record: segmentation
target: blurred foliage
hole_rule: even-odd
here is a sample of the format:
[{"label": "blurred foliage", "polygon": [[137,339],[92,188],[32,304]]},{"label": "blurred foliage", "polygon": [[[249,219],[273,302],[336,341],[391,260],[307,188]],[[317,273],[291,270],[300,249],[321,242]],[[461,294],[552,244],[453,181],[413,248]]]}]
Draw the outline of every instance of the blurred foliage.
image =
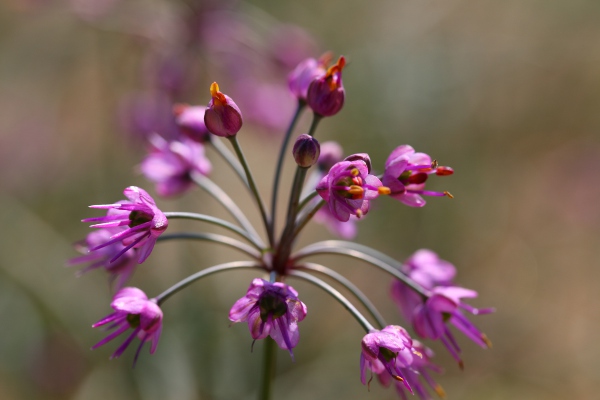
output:
[{"label": "blurred foliage", "polygon": [[[235,16],[242,30],[215,17],[205,47],[179,35],[182,14],[201,1],[142,0],[95,2],[91,0],[4,0],[0,5],[0,232],[0,316],[3,325],[0,343],[0,399],[252,399],[257,387],[261,342],[250,352],[251,339],[243,326],[228,327],[227,310],[245,291],[253,275],[220,275],[201,281],[166,303],[163,335],[157,353],[151,357],[144,350],[135,370],[131,370],[132,353],[109,362],[110,346],[88,351],[104,335],[90,325],[109,312],[110,289],[100,271],[78,278],[62,265],[76,254],[70,245],[89,232],[80,219],[92,216],[86,205],[118,200],[124,187],[134,184],[150,188],[134,169],[143,155],[144,143],[125,129],[120,111],[129,95],[148,90],[147,54],[170,58],[174,49],[194,58],[193,80],[170,93],[170,101],[207,104],[209,83],[217,79],[226,92],[230,77],[241,71],[224,70],[221,65],[249,65],[226,51],[230,39],[252,54],[254,69],[286,87],[282,60],[276,70],[265,70],[264,54],[282,54],[288,43],[276,47],[268,33],[285,23],[300,26],[318,40],[303,45],[317,55],[328,49],[348,57],[349,64],[343,75],[348,101],[339,116],[324,120],[317,135],[320,140],[339,140],[347,153],[368,152],[379,172],[391,149],[407,142],[455,169],[455,176],[434,182],[453,193],[456,199],[430,199],[425,209],[410,209],[383,198],[360,225],[359,240],[402,260],[419,247],[431,248],[458,267],[458,282],[481,293],[474,305],[497,307],[495,314],[474,319],[495,344],[488,352],[462,339],[466,369],[461,373],[441,346],[433,346],[446,373],[438,379],[452,399],[590,399],[600,391],[600,351],[594,339],[599,329],[600,169],[600,3],[591,0],[553,1],[372,1],[284,1],[221,2],[218,6]],[[292,282],[309,308],[294,363],[281,351],[274,398],[395,399],[396,393],[373,384],[369,393],[359,382],[360,327],[327,296],[301,282]],[[137,271],[132,283],[153,296],[193,271],[233,257],[228,251],[203,244],[166,243]],[[253,169],[264,178],[259,189],[269,190],[273,164],[264,157],[275,153],[279,140],[273,129],[256,123],[246,127],[240,139]],[[389,278],[362,265],[331,257],[322,260],[360,283],[390,321],[401,322],[388,298]],[[201,210],[222,213],[212,199],[197,190],[185,198],[158,201],[164,210]],[[215,166],[214,179],[235,196],[243,196],[229,170],[211,153]],[[279,110],[267,95],[259,105],[265,110]],[[327,238],[321,229],[312,227],[304,237]],[[219,1],[201,3],[210,11]]]}]

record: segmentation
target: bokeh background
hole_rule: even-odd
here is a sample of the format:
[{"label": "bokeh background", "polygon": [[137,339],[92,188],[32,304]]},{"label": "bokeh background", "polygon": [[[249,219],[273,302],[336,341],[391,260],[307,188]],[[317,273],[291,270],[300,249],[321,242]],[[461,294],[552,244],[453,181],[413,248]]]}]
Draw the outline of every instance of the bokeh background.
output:
[{"label": "bokeh background", "polygon": [[[145,152],[148,131],[172,136],[171,103],[207,104],[209,83],[215,80],[239,103],[247,120],[240,139],[265,195],[269,189],[276,150],[293,105],[284,85],[287,73],[300,59],[330,50],[350,60],[343,76],[348,98],[342,113],[321,123],[317,138],[340,141],[347,153],[368,152],[379,172],[391,149],[406,142],[455,169],[456,175],[430,182],[432,189],[452,191],[456,199],[433,198],[424,209],[409,208],[382,198],[360,226],[359,240],[402,260],[418,248],[431,248],[458,267],[458,283],[480,291],[474,306],[496,306],[497,313],[472,319],[493,341],[494,349],[484,351],[460,336],[466,368],[461,372],[441,345],[431,344],[446,372],[437,378],[451,399],[594,399],[600,391],[599,303],[600,254],[600,3],[592,0],[535,1],[397,0],[276,1],[144,0],[2,0],[0,10],[0,399],[253,399],[257,388],[262,342],[250,353],[251,339],[244,325],[229,326],[227,310],[246,290],[253,273],[223,274],[205,279],[164,303],[164,333],[153,357],[144,350],[134,370],[132,348],[119,359],[108,361],[116,342],[91,352],[88,348],[105,335],[89,326],[110,311],[111,290],[101,270],[76,278],[76,268],[64,268],[66,260],[77,255],[71,245],[90,231],[80,220],[95,215],[86,206],[118,200],[124,187],[134,184],[153,190],[136,169]],[[370,393],[359,382],[360,327],[336,302],[303,282],[291,281],[310,311],[302,326],[294,364],[285,352],[279,352],[275,399],[396,399],[396,392],[372,383]],[[194,271],[240,257],[230,251],[200,243],[163,243],[137,272],[131,283],[154,296]],[[333,257],[317,259],[355,280],[373,299],[390,322],[402,323],[388,297],[390,277],[361,264]],[[226,216],[209,196],[197,190],[184,197],[157,201],[163,210],[189,210]],[[214,168],[213,178],[240,201],[259,223],[252,202],[216,155],[209,151]],[[306,231],[302,242],[331,237],[315,225]],[[173,230],[211,228],[173,222]],[[301,120],[298,133],[308,128],[309,118]],[[292,170],[288,159],[286,183]]]}]

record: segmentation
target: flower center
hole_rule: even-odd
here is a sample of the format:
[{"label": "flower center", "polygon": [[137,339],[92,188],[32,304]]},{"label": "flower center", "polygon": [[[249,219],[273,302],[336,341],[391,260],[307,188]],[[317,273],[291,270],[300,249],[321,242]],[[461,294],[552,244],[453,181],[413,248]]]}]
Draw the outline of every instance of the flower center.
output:
[{"label": "flower center", "polygon": [[153,217],[154,216],[144,211],[140,211],[136,210],[137,211],[132,211],[129,215],[129,221],[130,219],[129,227],[133,228],[134,227],[143,224],[147,222],[152,221]]},{"label": "flower center", "polygon": [[267,321],[270,314],[274,320],[275,319],[279,318],[287,312],[287,305],[284,299],[283,300],[280,296],[267,294],[260,297],[258,303],[260,311],[261,321]]},{"label": "flower center", "polygon": [[128,314],[126,318],[126,319],[129,324],[131,328],[137,328],[140,324],[140,315],[138,314]]}]

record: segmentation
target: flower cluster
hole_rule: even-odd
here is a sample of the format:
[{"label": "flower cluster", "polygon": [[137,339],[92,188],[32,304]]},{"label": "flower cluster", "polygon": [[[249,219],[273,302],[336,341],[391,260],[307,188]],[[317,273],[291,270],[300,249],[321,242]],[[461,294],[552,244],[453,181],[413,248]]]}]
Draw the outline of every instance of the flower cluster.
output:
[{"label": "flower cluster", "polygon": [[[210,84],[208,106],[176,104],[173,108],[173,120],[178,129],[176,137],[150,136],[150,151],[141,163],[140,170],[154,185],[159,196],[181,195],[196,185],[215,198],[234,219],[234,223],[209,215],[193,212],[162,212],[146,190],[133,186],[124,189],[126,200],[90,207],[107,210],[105,216],[83,219],[97,229],[76,247],[86,255],[71,259],[70,264],[90,263],[82,272],[103,267],[116,282],[116,293],[111,304],[114,312],[96,323],[93,327],[106,326],[114,331],[92,348],[96,348],[133,329],[112,356],[118,358],[136,337],[140,340],[134,361],[146,341],[151,343],[150,354],[156,350],[162,327],[162,304],[171,296],[212,274],[243,269],[253,269],[261,275],[253,279],[245,295],[234,302],[229,313],[230,322],[246,322],[253,343],[265,338],[265,356],[270,357],[274,343],[294,357],[293,350],[300,341],[299,323],[307,317],[307,307],[287,280],[303,280],[325,291],[342,304],[365,330],[360,357],[360,380],[369,385],[374,374],[386,387],[393,382],[402,399],[411,393],[428,400],[432,391],[443,397],[444,392],[430,375],[443,372],[432,360],[435,353],[424,344],[414,339],[404,327],[388,324],[365,294],[347,278],[325,266],[305,260],[319,254],[339,254],[359,260],[390,275],[393,281],[391,297],[416,335],[425,340],[439,340],[462,367],[459,345],[448,327],[453,326],[481,347],[491,347],[488,338],[466,318],[465,312],[475,315],[489,313],[492,309],[476,309],[462,300],[478,296],[477,292],[454,285],[456,268],[430,250],[418,250],[403,263],[376,250],[353,242],[336,240],[320,241],[298,249],[296,243],[305,226],[312,220],[324,223],[333,233],[348,239],[357,232],[356,222],[368,214],[373,200],[385,195],[412,207],[424,207],[423,196],[452,196],[449,192],[424,190],[430,175],[445,176],[453,174],[452,168],[441,166],[427,154],[416,152],[410,145],[400,145],[391,152],[380,174],[375,173],[369,154],[357,153],[344,157],[341,146],[334,142],[319,143],[315,136],[319,120],[339,113],[343,106],[346,93],[341,79],[346,60],[343,56],[330,66],[331,56],[327,55],[318,60],[310,58],[300,63],[289,75],[288,86],[297,101],[297,110],[283,139],[276,165],[270,208],[265,205],[237,138],[243,126],[242,112],[232,97],[222,92],[216,82]],[[142,290],[125,286],[137,264],[145,262],[158,241],[175,238],[209,241],[231,247],[245,254],[250,260],[229,262],[205,268],[181,280],[156,297],[149,299]],[[229,164],[251,196],[262,219],[262,236],[227,192],[209,178],[211,163],[205,155],[205,147],[210,147]],[[296,172],[291,183],[286,220],[281,231],[276,222],[278,194],[285,156],[296,163]],[[226,229],[239,238],[208,232],[187,231],[164,235],[169,219],[182,218],[204,222]],[[288,145],[302,110],[312,111],[313,121],[309,130],[297,136],[290,155]],[[354,306],[354,302],[329,285],[328,281],[344,287],[369,314],[364,315]]]}]

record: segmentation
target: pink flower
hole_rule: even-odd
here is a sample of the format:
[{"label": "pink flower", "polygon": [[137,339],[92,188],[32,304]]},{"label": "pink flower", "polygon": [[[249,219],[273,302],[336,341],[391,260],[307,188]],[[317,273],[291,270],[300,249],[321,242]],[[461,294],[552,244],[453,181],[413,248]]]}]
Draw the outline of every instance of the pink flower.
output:
[{"label": "pink flower", "polygon": [[211,170],[211,165],[209,160],[205,157],[204,150],[204,146],[200,143],[184,137],[179,141],[174,141],[168,142],[158,135],[153,135],[150,140],[153,147],[151,151],[142,162],[140,168],[143,174],[150,180],[156,183],[156,190],[160,196],[171,196],[178,195],[189,189],[193,182],[190,174],[197,173],[204,175],[208,175]]},{"label": "pink flower", "polygon": [[379,189],[382,185],[378,178],[370,174],[370,161],[366,155],[354,155],[349,157],[344,161],[338,162],[330,169],[328,174],[323,177],[316,187],[317,192],[328,204],[332,215],[340,221],[344,222],[349,220],[351,215],[355,215],[359,218],[366,214],[369,209],[369,201],[379,196]]},{"label": "pink flower", "polygon": [[225,137],[235,136],[241,128],[243,122],[241,112],[233,100],[228,96],[219,91],[219,85],[214,81],[210,88],[211,95],[212,97],[205,111],[204,121],[207,129],[212,133],[218,136]]},{"label": "pink flower", "polygon": [[422,207],[427,203],[420,195],[437,196],[444,196],[453,197],[448,191],[438,192],[424,190],[426,181],[429,175],[434,174],[440,176],[444,176],[453,174],[453,170],[449,167],[437,166],[437,162],[433,161],[430,156],[424,153],[416,153],[414,149],[408,145],[403,145],[396,148],[390,155],[386,161],[385,166],[385,170],[382,179],[382,184],[390,188],[391,192],[390,196],[412,207]]},{"label": "pink flower", "polygon": [[342,81],[342,71],[345,65],[345,59],[343,56],[339,58],[338,62],[329,68],[324,75],[320,76],[313,80],[308,89],[307,95],[307,103],[316,114],[323,116],[332,116],[338,113],[344,105],[345,96],[345,92]]},{"label": "pink flower", "polygon": [[130,344],[137,335],[141,342],[136,352],[134,360],[134,366],[144,342],[151,342],[150,354],[154,353],[157,347],[162,328],[162,322],[163,314],[160,308],[156,303],[155,299],[149,299],[144,292],[137,288],[127,287],[120,290],[114,295],[111,306],[115,311],[102,319],[93,325],[94,328],[111,323],[108,329],[114,329],[114,331],[105,338],[93,346],[93,350],[112,340],[126,331],[131,328],[133,331],[111,356],[111,359],[119,357]]},{"label": "pink flower", "polygon": [[199,143],[204,143],[209,140],[210,134],[205,124],[204,119],[206,107],[200,106],[191,106],[183,104],[176,104],[173,109],[176,124],[179,129],[181,134]]},{"label": "pink flower", "polygon": [[151,196],[145,190],[131,185],[123,191],[128,199],[115,204],[99,205],[93,205],[89,208],[108,209],[107,215],[103,217],[89,218],[82,220],[82,222],[101,222],[90,227],[97,228],[111,228],[127,226],[127,228],[111,236],[109,240],[90,249],[90,251],[95,251],[120,241],[125,247],[110,259],[111,263],[120,257],[132,248],[137,248],[139,253],[138,264],[144,262],[150,254],[158,237],[168,228],[168,221],[165,215],[159,210]]},{"label": "pink flower", "polygon": [[326,74],[326,66],[329,62],[331,58],[331,53],[327,53],[318,60],[311,58],[306,59],[298,64],[294,70],[288,75],[288,85],[291,92],[297,99],[306,101],[308,89],[313,80]]},{"label": "pink flower", "polygon": [[280,282],[271,283],[265,280],[256,278],[252,282],[245,296],[236,301],[229,312],[229,319],[233,322],[247,322],[252,337],[256,340],[271,336],[281,349],[288,350],[293,359],[292,349],[298,344],[299,340],[298,322],[303,320],[307,313],[307,308],[298,298],[298,294],[292,287]]}]

